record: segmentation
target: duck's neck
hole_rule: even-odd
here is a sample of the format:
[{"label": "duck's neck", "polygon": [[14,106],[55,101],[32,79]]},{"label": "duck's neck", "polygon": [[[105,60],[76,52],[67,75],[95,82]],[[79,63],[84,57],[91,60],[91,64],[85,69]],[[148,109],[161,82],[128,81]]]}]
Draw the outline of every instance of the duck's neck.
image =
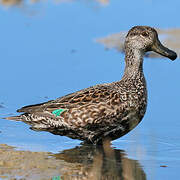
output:
[{"label": "duck's neck", "polygon": [[138,49],[132,48],[126,48],[125,53],[126,54],[125,58],[125,62],[126,64],[123,78],[136,78],[138,76],[143,76],[143,57],[145,53],[144,51]]}]

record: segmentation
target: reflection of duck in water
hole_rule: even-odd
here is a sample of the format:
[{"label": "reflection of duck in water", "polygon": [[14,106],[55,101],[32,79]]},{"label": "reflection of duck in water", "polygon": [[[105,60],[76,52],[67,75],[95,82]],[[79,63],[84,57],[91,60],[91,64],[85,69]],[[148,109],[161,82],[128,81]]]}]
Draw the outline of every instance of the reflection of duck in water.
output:
[{"label": "reflection of duck in water", "polygon": [[84,145],[73,149],[65,150],[58,154],[53,155],[58,159],[65,160],[65,165],[62,172],[62,170],[60,171],[62,179],[67,180],[76,180],[74,179],[82,180],[80,179],[87,180],[124,180],[145,180],[146,176],[138,161],[127,158],[123,150],[111,149],[109,141],[100,146]]},{"label": "reflection of duck in water", "polygon": [[123,78],[120,81],[106,84],[97,85],[65,96],[45,103],[27,106],[24,107],[18,110],[18,112],[25,112],[22,115],[14,117],[7,118],[26,122],[31,125],[33,130],[41,130],[48,131],[54,134],[67,136],[71,138],[79,139],[93,144],[101,143],[103,139],[109,138],[113,140],[122,136],[129,132],[132,129],[142,120],[146,110],[147,97],[146,86],[143,70],[143,57],[146,51],[154,51],[173,60],[177,57],[176,53],[168,49],[161,44],[158,38],[157,32],[153,28],[145,26],[136,26],[131,29],[126,36],[125,49],[126,56],[125,58],[126,66]]}]

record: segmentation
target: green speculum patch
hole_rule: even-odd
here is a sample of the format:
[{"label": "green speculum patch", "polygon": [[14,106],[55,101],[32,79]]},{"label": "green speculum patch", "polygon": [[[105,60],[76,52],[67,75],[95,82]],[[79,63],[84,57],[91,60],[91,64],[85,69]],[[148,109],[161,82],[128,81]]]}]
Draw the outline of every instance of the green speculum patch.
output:
[{"label": "green speculum patch", "polygon": [[67,109],[57,109],[53,111],[52,110],[52,114],[56,115],[56,117],[61,115],[63,112],[67,111]]}]

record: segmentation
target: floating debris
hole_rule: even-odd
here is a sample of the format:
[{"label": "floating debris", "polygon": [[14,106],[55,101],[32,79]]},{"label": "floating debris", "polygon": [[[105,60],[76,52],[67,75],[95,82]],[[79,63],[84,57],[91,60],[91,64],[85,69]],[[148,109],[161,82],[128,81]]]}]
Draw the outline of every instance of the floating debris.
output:
[{"label": "floating debris", "polygon": [[160,167],[169,167],[166,165],[160,165]]}]

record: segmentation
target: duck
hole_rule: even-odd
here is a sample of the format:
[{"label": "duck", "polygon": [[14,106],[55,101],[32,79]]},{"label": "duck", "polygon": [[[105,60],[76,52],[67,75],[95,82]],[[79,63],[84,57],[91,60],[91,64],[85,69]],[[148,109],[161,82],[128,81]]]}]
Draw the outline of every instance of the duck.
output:
[{"label": "duck", "polygon": [[173,51],[162,45],[158,37],[158,33],[154,28],[147,26],[133,26],[128,32],[125,39],[125,69],[121,80],[115,82],[95,85],[53,100],[48,101],[43,103],[25,106],[17,110],[17,112],[23,113],[17,116],[7,117],[6,119],[11,120],[22,121],[30,125],[30,129],[37,131],[47,131],[55,135],[66,136],[73,139],[77,139],[89,144],[95,144],[93,145],[101,144],[104,140],[109,139],[112,141],[121,137],[129,132],[139,124],[145,115],[147,104],[147,91],[146,82],[143,71],[143,58],[146,52],[153,51],[172,60],[177,59],[177,54]]}]

